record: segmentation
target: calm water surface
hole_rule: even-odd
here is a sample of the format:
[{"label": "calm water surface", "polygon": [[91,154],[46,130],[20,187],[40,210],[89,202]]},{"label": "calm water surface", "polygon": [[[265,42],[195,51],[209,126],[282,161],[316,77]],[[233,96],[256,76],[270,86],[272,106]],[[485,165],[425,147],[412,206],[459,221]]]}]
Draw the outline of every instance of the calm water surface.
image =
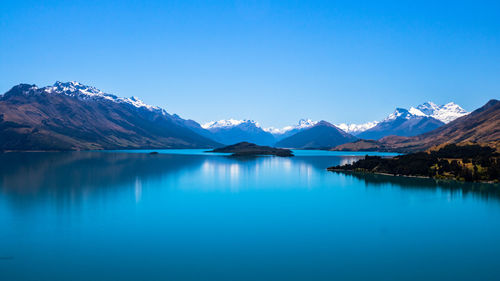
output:
[{"label": "calm water surface", "polygon": [[365,154],[312,151],[296,151],[296,158],[267,157],[239,158],[204,153],[200,150],[174,150],[152,155],[139,151],[48,153],[0,153],[0,280],[500,280],[500,186],[446,182],[438,183],[431,180],[355,174],[342,174],[325,171],[325,167],[354,161]]}]

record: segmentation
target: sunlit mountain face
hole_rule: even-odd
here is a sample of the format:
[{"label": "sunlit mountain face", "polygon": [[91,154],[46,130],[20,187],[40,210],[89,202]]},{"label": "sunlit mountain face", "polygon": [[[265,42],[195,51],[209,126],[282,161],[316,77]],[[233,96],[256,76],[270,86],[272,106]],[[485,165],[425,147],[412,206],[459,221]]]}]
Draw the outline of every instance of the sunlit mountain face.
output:
[{"label": "sunlit mountain face", "polygon": [[444,123],[434,118],[427,116],[419,111],[412,108],[409,110],[402,108],[397,108],[393,113],[373,127],[357,135],[359,138],[368,139],[379,139],[389,135],[404,136],[412,136],[424,133],[435,129],[445,124]]},{"label": "sunlit mountain face", "polygon": [[0,150],[79,150],[102,149],[141,148],[197,148],[218,146],[218,143],[195,132],[196,125],[194,121],[182,119],[177,115],[172,115],[160,107],[148,105],[135,97],[125,98],[105,93],[97,88],[83,85],[77,82],[56,82],[54,85],[40,88],[35,85],[21,84],[16,86],[0,97],[0,141]]},{"label": "sunlit mountain face", "polygon": [[432,102],[427,102],[415,107],[419,110],[426,115],[432,117],[441,121],[446,124],[456,119],[470,113],[455,103],[454,102],[450,102],[446,104],[441,106],[437,105]]}]

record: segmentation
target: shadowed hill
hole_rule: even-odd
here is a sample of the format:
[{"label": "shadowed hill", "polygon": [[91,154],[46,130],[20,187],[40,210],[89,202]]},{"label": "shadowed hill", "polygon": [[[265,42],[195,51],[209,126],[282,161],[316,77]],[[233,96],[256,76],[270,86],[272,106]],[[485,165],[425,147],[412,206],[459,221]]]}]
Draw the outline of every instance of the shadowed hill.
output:
[{"label": "shadowed hill", "polygon": [[354,141],[356,138],[333,125],[325,121],[320,121],[315,125],[280,141],[276,145],[277,147],[296,148],[304,149],[309,148],[315,149],[326,148],[349,142]]}]

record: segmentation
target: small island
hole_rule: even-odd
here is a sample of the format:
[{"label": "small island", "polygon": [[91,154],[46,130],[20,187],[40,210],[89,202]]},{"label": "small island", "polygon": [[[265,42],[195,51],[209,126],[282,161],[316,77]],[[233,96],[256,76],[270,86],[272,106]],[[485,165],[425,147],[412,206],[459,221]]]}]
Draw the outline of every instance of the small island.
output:
[{"label": "small island", "polygon": [[232,153],[231,157],[232,156],[252,156],[271,155],[283,157],[289,157],[294,156],[291,150],[287,149],[276,148],[268,146],[262,146],[247,142],[241,142],[236,144],[220,148],[215,149],[207,152],[221,153]]},{"label": "small island", "polygon": [[383,174],[398,176],[421,177],[425,177],[439,179],[449,179],[461,181],[500,183],[500,154],[493,148],[486,146],[481,146],[476,144],[464,145],[449,144],[437,149],[426,152],[420,152],[397,156],[393,158],[385,158],[377,156],[367,156],[363,159],[351,164],[336,166],[328,168],[329,171],[344,172],[363,172]]}]

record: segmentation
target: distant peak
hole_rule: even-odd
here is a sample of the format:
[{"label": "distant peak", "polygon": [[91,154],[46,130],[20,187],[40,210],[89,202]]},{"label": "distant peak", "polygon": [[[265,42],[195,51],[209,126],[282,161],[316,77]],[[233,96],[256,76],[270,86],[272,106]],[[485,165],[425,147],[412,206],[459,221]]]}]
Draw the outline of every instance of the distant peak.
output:
[{"label": "distant peak", "polygon": [[318,121],[314,121],[310,119],[300,119],[298,123],[298,127],[301,128],[310,127],[315,125],[319,122]]},{"label": "distant peak", "polygon": [[437,107],[438,105],[431,101],[426,101],[428,102],[424,102],[422,105],[432,106],[433,107]]},{"label": "distant peak", "polygon": [[438,120],[444,123],[448,123],[469,113],[454,102],[450,102],[444,105],[440,106],[430,101],[428,101],[415,107],[411,107],[409,110],[402,108],[398,108],[383,121],[389,121],[401,118],[409,119],[417,117],[430,117]]},{"label": "distant peak", "polygon": [[324,126],[335,127],[334,125],[324,120],[322,120],[318,122],[313,126],[317,127],[315,126]]},{"label": "distant peak", "polygon": [[379,122],[377,121],[371,121],[373,122],[369,122],[361,124],[351,124],[345,123],[335,124],[335,126],[341,129],[345,132],[352,134],[360,133],[372,128],[376,126]]},{"label": "distant peak", "polygon": [[260,124],[257,122],[253,120],[243,119],[244,120],[228,119],[223,119],[221,120],[208,122],[202,125],[202,128],[206,129],[225,128],[229,128],[245,124],[258,127],[260,128]]},{"label": "distant peak", "polygon": [[384,121],[389,121],[401,118],[409,119],[412,114],[406,109],[404,108],[396,108],[394,112],[384,119]]},{"label": "distant peak", "polygon": [[264,131],[277,135],[281,135],[293,130],[300,130],[308,128],[313,126],[317,124],[318,122],[308,118],[303,118],[298,121],[297,125],[290,126],[286,126],[282,128],[278,128],[270,127],[264,129]]},{"label": "distant peak", "polygon": [[69,82],[56,81],[54,84],[54,86],[61,85],[69,85],[78,86],[82,86],[84,85],[76,81],[67,81]]}]

